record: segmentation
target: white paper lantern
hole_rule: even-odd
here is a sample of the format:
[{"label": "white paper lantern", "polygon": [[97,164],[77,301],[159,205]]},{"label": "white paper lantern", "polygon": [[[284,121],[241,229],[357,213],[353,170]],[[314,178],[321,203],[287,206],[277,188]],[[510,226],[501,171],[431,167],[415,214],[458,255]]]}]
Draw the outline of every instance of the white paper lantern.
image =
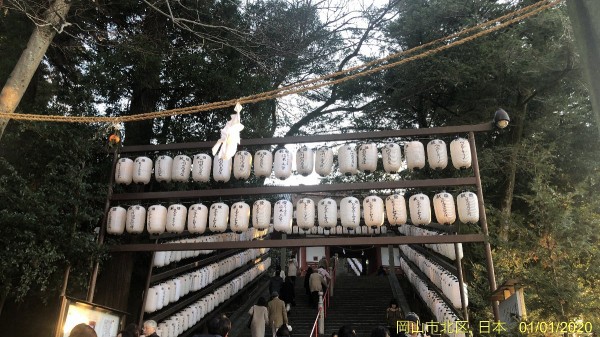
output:
[{"label": "white paper lantern", "polygon": [[411,222],[415,225],[428,225],[431,221],[431,210],[430,201],[428,196],[424,194],[417,194],[409,197],[409,206]]},{"label": "white paper lantern", "polygon": [[452,162],[454,167],[458,169],[463,169],[471,167],[472,160],[471,159],[471,152],[470,145],[468,140],[464,138],[457,138],[450,143],[450,149]]},{"label": "white paper lantern", "polygon": [[152,288],[156,288],[158,296],[157,295],[156,302],[156,308],[157,310],[161,310],[163,306],[165,293],[165,289],[160,285],[156,285]]},{"label": "white paper lantern", "polygon": [[213,203],[210,208],[209,213],[209,229],[213,232],[225,232],[227,228],[228,223],[229,211],[229,206],[224,203]]},{"label": "white paper lantern", "polygon": [[254,202],[253,206],[252,215],[253,227],[257,229],[268,229],[271,222],[271,203],[267,200],[262,199]]},{"label": "white paper lantern", "polygon": [[155,177],[156,181],[161,182],[170,182],[172,178],[172,165],[173,161],[172,157],[165,155],[158,157],[155,162]]},{"label": "white paper lantern", "polygon": [[258,150],[254,156],[254,173],[256,177],[268,177],[271,175],[273,164],[273,156],[271,151],[265,150]]},{"label": "white paper lantern", "polygon": [[306,146],[302,146],[297,152],[296,157],[296,166],[298,173],[304,176],[308,176],[313,172],[314,166],[314,154],[313,149],[311,149]]},{"label": "white paper lantern", "polygon": [[110,208],[107,221],[107,230],[106,228],[108,234],[117,235],[122,235],[125,229],[126,219],[126,209],[120,206],[116,206]]},{"label": "white paper lantern", "polygon": [[199,182],[208,182],[210,179],[210,173],[212,166],[212,158],[207,154],[196,154],[193,159],[192,174],[192,180]]},{"label": "white paper lantern", "polygon": [[407,164],[408,169],[422,169],[425,165],[425,156],[424,147],[422,143],[418,141],[413,141],[405,143],[405,153]]},{"label": "white paper lantern", "polygon": [[435,195],[433,199],[434,209],[436,217],[437,222],[441,224],[451,224],[455,222],[456,218],[456,210],[453,196],[449,193],[443,192]]},{"label": "white paper lantern", "polygon": [[129,207],[127,211],[126,228],[127,232],[131,234],[138,234],[142,233],[144,228],[146,216],[146,209],[139,205],[135,205]]},{"label": "white paper lantern", "polygon": [[235,179],[242,179],[244,180],[249,178],[251,173],[252,155],[247,151],[238,151],[234,157],[233,171]]},{"label": "white paper lantern", "polygon": [[315,158],[315,171],[321,176],[326,176],[332,173],[333,165],[333,157],[334,157],[332,149],[328,147],[324,146],[317,150]]},{"label": "white paper lantern", "polygon": [[443,140],[436,139],[431,141],[427,144],[427,154],[429,166],[433,169],[437,169],[439,170],[443,169],[447,166],[448,162],[448,155],[447,151],[446,144]]},{"label": "white paper lantern", "polygon": [[356,174],[358,172],[357,165],[358,165],[357,160],[357,155],[356,150],[354,145],[344,145],[339,148],[338,153],[339,171],[343,174],[348,176]]},{"label": "white paper lantern", "polygon": [[340,215],[341,223],[344,228],[351,229],[357,228],[360,224],[360,217],[361,213],[360,206],[360,202],[357,198],[353,197],[346,197],[341,200],[340,205]]},{"label": "white paper lantern", "polygon": [[147,229],[150,234],[162,234],[165,230],[167,219],[167,208],[161,205],[153,205],[148,208],[146,223],[147,225]]},{"label": "white paper lantern", "polygon": [[372,143],[366,143],[368,144],[363,144],[359,146],[358,153],[358,169],[366,173],[370,173],[376,171],[378,158],[378,153],[376,144]]},{"label": "white paper lantern", "polygon": [[318,222],[320,227],[327,228],[334,228],[337,224],[337,204],[335,200],[330,198],[324,198],[318,202]]},{"label": "white paper lantern", "polygon": [[384,170],[388,173],[397,173],[401,170],[402,164],[401,149],[399,145],[395,143],[388,143],[382,150],[382,159]]},{"label": "white paper lantern", "polygon": [[280,200],[275,203],[273,213],[273,223],[275,231],[287,232],[292,230],[293,205],[290,201],[286,200]]},{"label": "white paper lantern", "polygon": [[213,180],[220,182],[229,182],[231,175],[232,159],[225,159],[218,157],[216,157],[213,162]]},{"label": "white paper lantern", "polygon": [[315,223],[315,204],[313,200],[309,198],[302,198],[297,202],[296,209],[296,218],[298,227],[304,229],[308,229],[314,227]]},{"label": "white paper lantern", "polygon": [[275,152],[274,161],[274,169],[275,177],[282,180],[286,179],[291,176],[292,172],[292,157],[290,152],[286,148],[281,148]]},{"label": "white paper lantern", "polygon": [[370,228],[374,227],[378,227],[382,226],[385,219],[384,212],[384,205],[383,201],[380,197],[376,196],[367,196],[363,201],[363,208],[365,224]]},{"label": "white paper lantern", "polygon": [[401,195],[397,194],[393,194],[386,198],[386,213],[388,221],[390,225],[401,225],[406,224],[407,220],[407,212],[405,198]]},{"label": "white paper lantern", "polygon": [[190,207],[188,214],[187,227],[189,232],[197,234],[203,234],[206,230],[208,218],[208,207],[202,204],[195,204]]},{"label": "white paper lantern", "polygon": [[185,155],[177,155],[173,160],[171,176],[172,174],[172,181],[179,182],[186,182],[189,180],[191,169],[192,161],[190,157]]},{"label": "white paper lantern", "polygon": [[132,179],[134,183],[138,183],[147,184],[150,182],[152,172],[153,164],[152,160],[150,158],[142,156],[143,157],[137,157],[134,162],[133,175]]},{"label": "white paper lantern", "polygon": [[457,198],[457,205],[459,218],[461,222],[466,223],[477,223],[479,220],[479,211],[478,198],[476,194],[472,192],[464,192],[459,194]]},{"label": "white paper lantern", "polygon": [[181,233],[184,231],[187,214],[187,209],[184,205],[178,204],[174,204],[169,206],[167,213],[167,219],[165,228],[167,232],[172,233]]},{"label": "white paper lantern", "polygon": [[230,219],[230,229],[235,232],[244,232],[248,229],[249,225],[250,212],[250,208],[248,204],[244,202],[236,202],[231,206]]},{"label": "white paper lantern", "polygon": [[146,301],[144,311],[147,313],[151,313],[157,310],[157,303],[159,294],[158,293],[158,288],[152,287],[150,287],[147,291],[146,297]]},{"label": "white paper lantern", "polygon": [[130,158],[122,158],[118,160],[115,169],[115,182],[118,184],[122,184],[129,185],[132,181],[133,177],[134,163]]}]

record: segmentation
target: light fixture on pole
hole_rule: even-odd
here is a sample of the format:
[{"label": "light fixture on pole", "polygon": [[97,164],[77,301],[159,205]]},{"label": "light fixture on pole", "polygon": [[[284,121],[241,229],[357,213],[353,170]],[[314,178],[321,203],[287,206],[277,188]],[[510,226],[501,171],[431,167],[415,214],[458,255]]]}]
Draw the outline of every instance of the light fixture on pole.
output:
[{"label": "light fixture on pole", "polygon": [[501,108],[500,108],[495,112],[494,119],[494,123],[497,127],[501,129],[505,128],[509,124],[510,120],[509,116],[507,112]]}]

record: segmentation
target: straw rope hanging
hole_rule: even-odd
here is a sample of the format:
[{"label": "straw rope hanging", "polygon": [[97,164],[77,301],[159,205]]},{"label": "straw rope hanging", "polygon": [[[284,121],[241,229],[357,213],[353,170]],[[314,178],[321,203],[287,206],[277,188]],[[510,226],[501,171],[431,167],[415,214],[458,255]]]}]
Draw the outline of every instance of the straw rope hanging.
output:
[{"label": "straw rope hanging", "polygon": [[[471,41],[502,29],[510,25],[524,20],[559,4],[562,0],[551,1],[547,0],[542,0],[531,5],[486,22],[408,50],[403,51],[357,66],[302,82],[282,87],[274,90],[248,96],[222,101],[189,107],[144,113],[134,115],[109,117],[93,116],[36,115],[17,113],[0,113],[0,118],[31,121],[78,123],[109,123],[114,124],[140,121],[158,118],[190,114],[231,107],[237,104],[250,104],[305,92],[341,83],[405,64],[415,60],[419,60]],[[397,61],[366,69],[393,59],[405,56],[443,42],[446,44]],[[460,36],[467,35],[477,30],[481,31],[462,38]]]}]

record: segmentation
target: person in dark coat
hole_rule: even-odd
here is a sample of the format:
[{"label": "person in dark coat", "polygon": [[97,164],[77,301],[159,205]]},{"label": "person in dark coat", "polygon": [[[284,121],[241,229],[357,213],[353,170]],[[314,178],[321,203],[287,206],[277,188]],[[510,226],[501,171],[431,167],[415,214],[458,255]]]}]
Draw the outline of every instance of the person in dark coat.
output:
[{"label": "person in dark coat", "polygon": [[284,281],[280,275],[281,269],[278,268],[275,272],[275,274],[270,278],[269,285],[269,293],[278,292],[278,294],[281,290],[281,286],[283,285]]},{"label": "person in dark coat", "polygon": [[295,291],[293,283],[291,277],[287,276],[285,280],[284,284],[282,285],[280,295],[280,299],[284,301],[286,304],[286,309],[289,313],[292,305],[295,301]]},{"label": "person in dark coat", "polygon": [[304,287],[307,295],[310,299],[311,293],[309,283],[310,276],[313,272],[313,271],[312,267],[308,267],[308,268],[304,277]]}]

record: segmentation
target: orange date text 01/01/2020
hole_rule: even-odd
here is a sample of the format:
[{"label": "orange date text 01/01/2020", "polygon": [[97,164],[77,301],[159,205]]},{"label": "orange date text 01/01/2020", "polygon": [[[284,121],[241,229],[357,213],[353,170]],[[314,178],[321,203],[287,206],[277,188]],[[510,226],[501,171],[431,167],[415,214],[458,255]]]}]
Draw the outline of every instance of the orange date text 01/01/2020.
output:
[{"label": "orange date text 01/01/2020", "polygon": [[[589,333],[593,332],[593,327],[591,322],[575,321],[568,322],[564,321],[559,322],[534,321],[530,322],[519,322],[519,332],[524,333],[558,333],[562,334],[567,333]],[[398,320],[396,326],[396,332],[427,332],[431,334],[468,334],[471,330],[470,325],[468,321],[443,322],[428,321],[430,322],[419,322],[419,324],[414,324],[410,327],[410,321]],[[503,322],[487,321],[479,321],[478,326],[479,334],[495,334],[507,331],[507,324]]]}]

